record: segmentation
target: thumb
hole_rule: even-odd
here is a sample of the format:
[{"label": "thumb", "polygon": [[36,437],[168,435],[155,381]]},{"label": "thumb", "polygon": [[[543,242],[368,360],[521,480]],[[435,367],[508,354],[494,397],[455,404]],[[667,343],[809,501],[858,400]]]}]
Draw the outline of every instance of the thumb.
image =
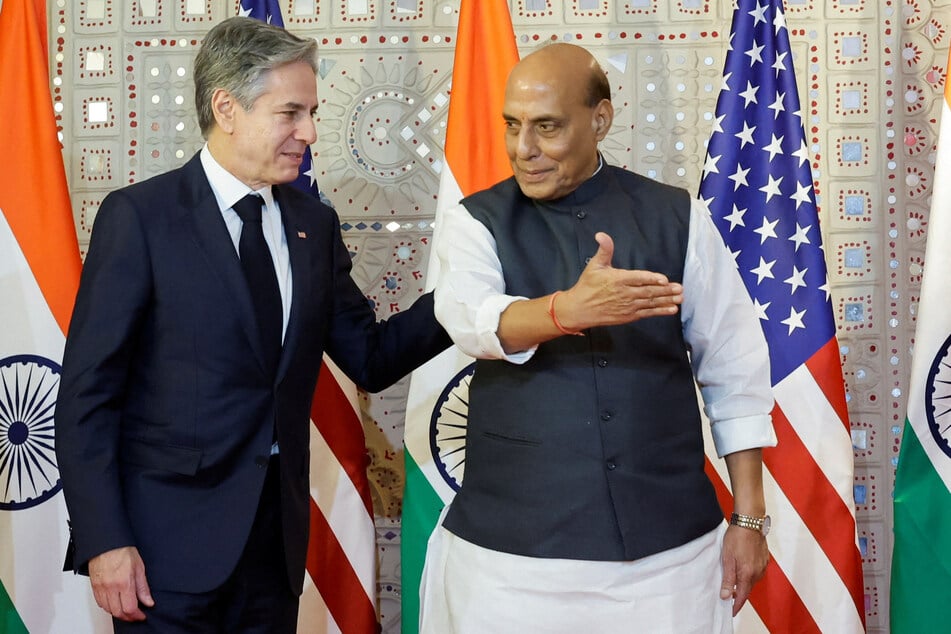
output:
[{"label": "thumb", "polygon": [[595,239],[599,245],[598,250],[588,263],[588,267],[610,268],[614,249],[613,239],[607,234],[603,232],[599,232],[595,234]]},{"label": "thumb", "polygon": [[153,607],[155,603],[150,591],[150,589],[144,571],[140,569],[137,573],[135,578],[136,594],[139,601],[144,605],[148,607]]},{"label": "thumb", "polygon": [[724,565],[722,579],[720,594],[720,597],[723,601],[729,599],[734,596],[734,591],[736,583],[736,573],[734,565]]}]

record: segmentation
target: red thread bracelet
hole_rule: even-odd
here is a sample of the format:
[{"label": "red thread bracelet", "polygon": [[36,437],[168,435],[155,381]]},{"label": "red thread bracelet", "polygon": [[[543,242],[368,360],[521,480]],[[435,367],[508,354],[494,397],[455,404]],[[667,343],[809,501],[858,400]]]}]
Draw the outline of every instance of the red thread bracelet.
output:
[{"label": "red thread bracelet", "polygon": [[548,313],[550,316],[554,325],[558,331],[565,335],[584,336],[584,333],[580,331],[572,331],[565,328],[559,321],[555,314],[554,304],[556,297],[563,291],[555,291],[550,297],[548,308]]}]

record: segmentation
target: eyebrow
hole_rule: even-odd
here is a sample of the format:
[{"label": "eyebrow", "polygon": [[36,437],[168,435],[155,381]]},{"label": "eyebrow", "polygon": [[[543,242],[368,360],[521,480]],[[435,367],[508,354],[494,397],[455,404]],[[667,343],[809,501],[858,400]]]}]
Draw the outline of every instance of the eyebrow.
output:
[{"label": "eyebrow", "polygon": [[[529,123],[536,123],[546,121],[562,121],[565,117],[551,114],[542,114],[537,116],[533,117],[528,120]],[[504,121],[521,121],[518,117],[503,112],[502,117]]]},{"label": "eyebrow", "polygon": [[[292,102],[286,102],[282,104],[278,104],[276,107],[277,110],[284,110],[289,109],[297,111],[304,111],[308,110],[307,105],[297,102],[290,101]],[[316,105],[309,109],[311,115],[317,113],[318,106]]]}]

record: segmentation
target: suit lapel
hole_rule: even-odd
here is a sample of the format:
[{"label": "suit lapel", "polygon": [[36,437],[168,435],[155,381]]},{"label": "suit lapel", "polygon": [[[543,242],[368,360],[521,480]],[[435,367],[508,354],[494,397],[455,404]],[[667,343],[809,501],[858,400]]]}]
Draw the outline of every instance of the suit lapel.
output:
[{"label": "suit lapel", "polygon": [[311,288],[313,271],[310,261],[306,230],[298,220],[301,210],[293,208],[288,196],[283,194],[283,186],[274,186],[272,190],[280,208],[288,249],[292,280],[292,297],[288,323],[282,354],[277,373],[277,380],[281,381],[288,368],[295,345],[305,321],[303,314],[307,294]]},{"label": "suit lapel", "polygon": [[182,207],[191,218],[195,238],[223,286],[234,300],[238,317],[250,345],[259,364],[264,368],[264,353],[257,333],[251,296],[234,246],[218,207],[217,201],[206,177],[197,153],[183,168],[181,200]]}]

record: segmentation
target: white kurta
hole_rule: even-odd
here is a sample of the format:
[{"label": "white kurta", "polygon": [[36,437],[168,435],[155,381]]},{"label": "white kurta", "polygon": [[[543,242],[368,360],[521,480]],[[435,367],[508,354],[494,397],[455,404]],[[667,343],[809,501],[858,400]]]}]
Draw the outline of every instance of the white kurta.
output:
[{"label": "white kurta", "polygon": [[[732,601],[718,598],[722,579],[720,554],[725,525],[684,545],[636,561],[626,562],[535,558],[494,551],[469,543],[440,526],[430,540],[421,588],[421,634],[459,634],[643,632],[653,634],[722,634],[732,632]],[[777,444],[769,413],[773,405],[766,345],[752,301],[704,205],[693,199],[683,282],[685,296],[680,312],[683,331],[718,455]],[[525,298],[507,295],[493,235],[460,204],[441,216],[433,236],[441,267],[435,295],[436,315],[459,347],[472,356],[526,363],[536,349],[505,355],[496,333],[501,313],[513,302]]]},{"label": "white kurta", "polygon": [[471,544],[439,526],[429,542],[421,586],[420,634],[730,634],[732,630],[732,599],[720,600],[721,568],[719,558],[726,522],[719,528],[684,545],[632,562],[594,561],[536,558],[498,552]]}]

